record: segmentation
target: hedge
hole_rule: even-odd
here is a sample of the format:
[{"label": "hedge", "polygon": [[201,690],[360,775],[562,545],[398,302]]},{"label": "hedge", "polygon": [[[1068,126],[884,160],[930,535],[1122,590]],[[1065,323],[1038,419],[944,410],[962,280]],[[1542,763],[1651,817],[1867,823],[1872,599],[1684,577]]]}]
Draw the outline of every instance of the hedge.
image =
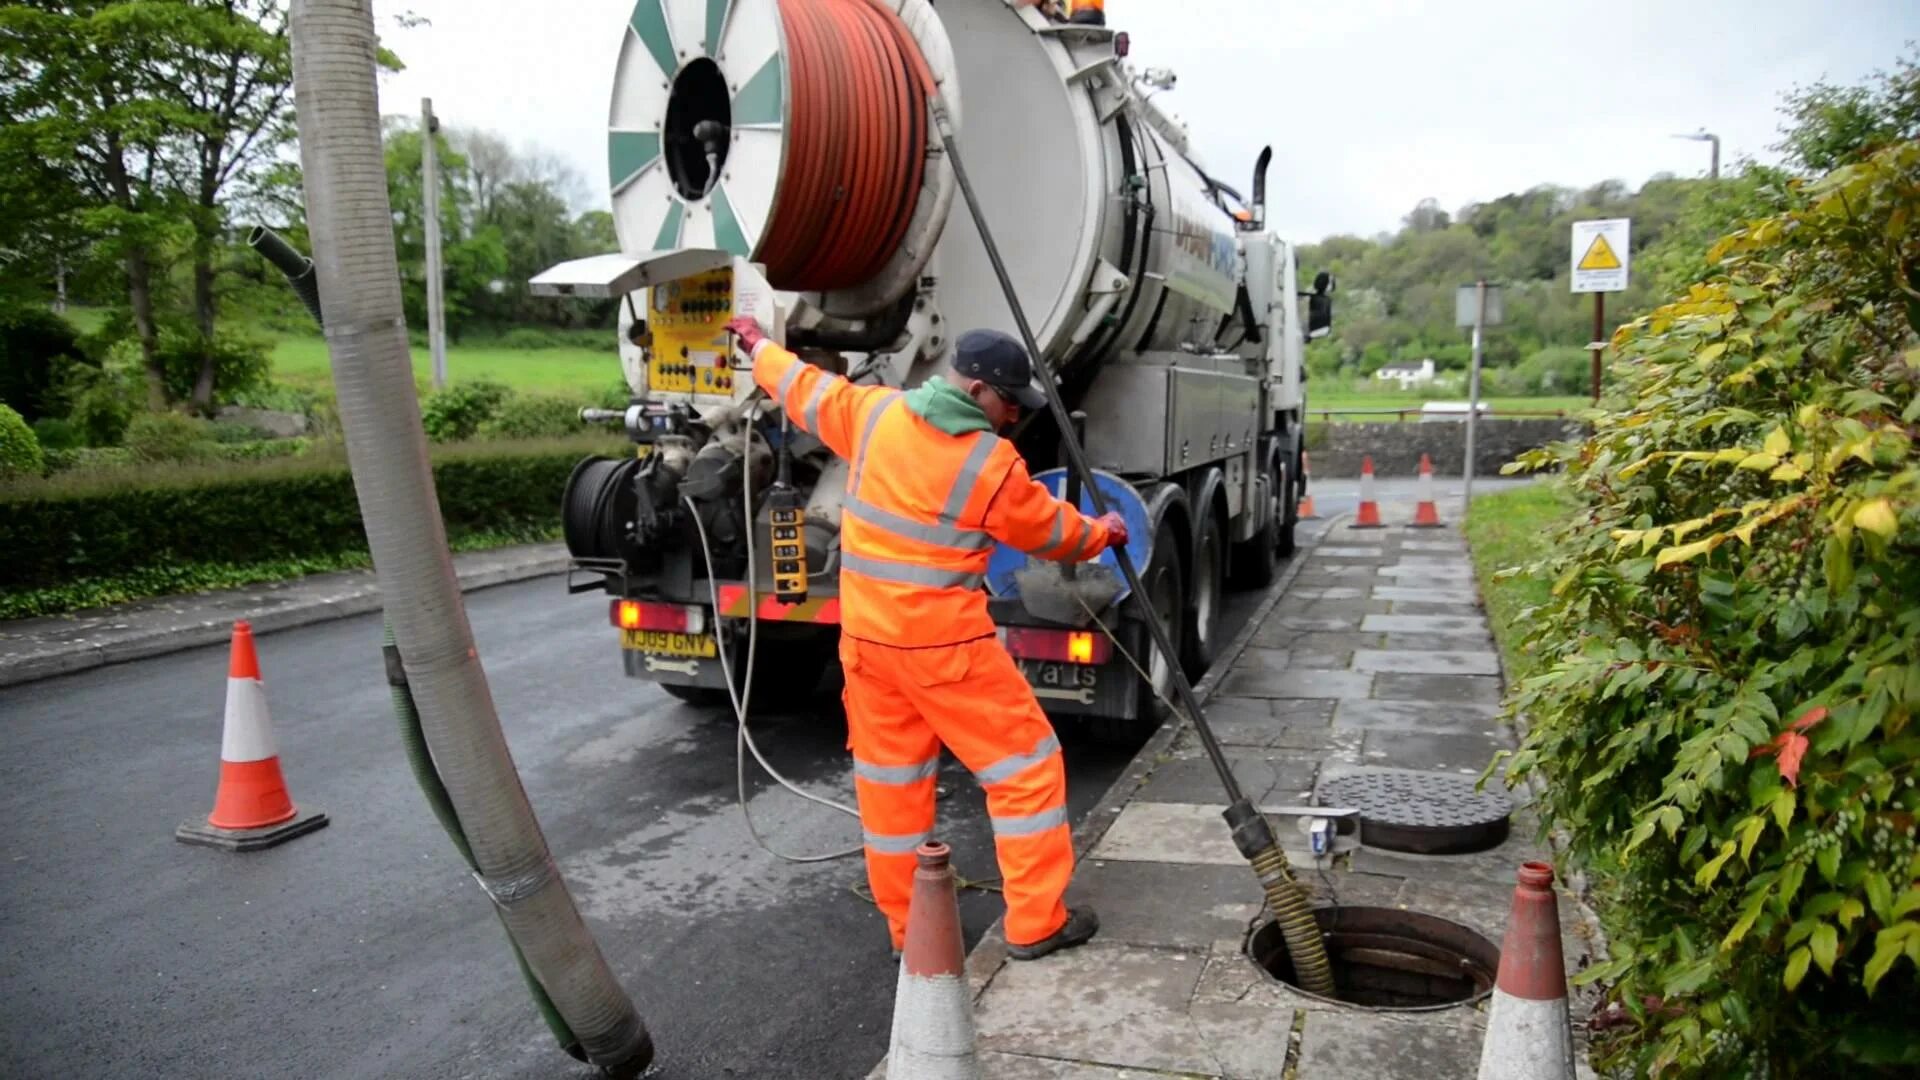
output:
[{"label": "hedge", "polygon": [[[61,589],[88,579],[143,577],[164,580],[180,567],[322,560],[366,550],[350,469],[337,448],[300,457],[260,462],[222,462],[155,470],[119,470],[67,475],[0,486],[0,593]],[[581,457],[610,449],[604,436],[571,439],[442,446],[433,449],[435,481],[450,540],[461,546],[471,537],[549,535],[557,526],[561,496],[569,472]]]}]

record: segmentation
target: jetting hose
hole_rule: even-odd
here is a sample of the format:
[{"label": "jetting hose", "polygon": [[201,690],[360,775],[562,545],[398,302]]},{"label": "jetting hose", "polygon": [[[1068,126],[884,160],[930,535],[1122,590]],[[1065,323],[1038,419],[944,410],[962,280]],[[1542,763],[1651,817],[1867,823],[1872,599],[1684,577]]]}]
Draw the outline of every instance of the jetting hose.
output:
[{"label": "jetting hose", "polygon": [[913,218],[925,166],[928,133],[927,88],[933,83],[915,78],[910,65],[921,58],[914,38],[897,17],[887,18],[861,0],[779,0],[779,10],[787,47],[791,129],[783,175],[788,179],[755,255],[774,287],[802,291],[830,290],[862,284],[879,272],[899,246]]},{"label": "jetting hose", "polygon": [[[1151,634],[1155,646],[1167,659],[1180,706],[1194,727],[1230,802],[1224,814],[1238,850],[1250,862],[1289,949],[1300,985],[1311,992],[1333,997],[1334,982],[1321,934],[1269,822],[1244,794],[1203,714],[1191,684],[1181,668],[1168,631],[1147,603],[1143,582],[1126,549],[1115,548],[1116,559]],[[916,49],[908,49],[905,56],[930,105],[949,163],[1018,328],[1061,435],[1061,445],[1093,501],[1096,513],[1105,513],[1108,507],[1077,437],[1067,409],[1042,354],[977,197],[970,185],[944,99],[923,58]],[[861,0],[901,38],[909,35],[897,14],[878,0]]]}]

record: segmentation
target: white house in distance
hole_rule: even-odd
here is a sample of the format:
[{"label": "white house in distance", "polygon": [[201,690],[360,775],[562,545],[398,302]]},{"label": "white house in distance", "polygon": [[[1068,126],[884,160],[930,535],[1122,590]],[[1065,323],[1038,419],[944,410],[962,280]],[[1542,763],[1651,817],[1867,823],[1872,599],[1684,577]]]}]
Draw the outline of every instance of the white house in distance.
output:
[{"label": "white house in distance", "polygon": [[1378,381],[1398,381],[1401,390],[1408,390],[1415,386],[1430,384],[1434,381],[1436,373],[1434,361],[1429,357],[1414,363],[1396,363],[1384,365],[1374,373],[1374,378]]}]

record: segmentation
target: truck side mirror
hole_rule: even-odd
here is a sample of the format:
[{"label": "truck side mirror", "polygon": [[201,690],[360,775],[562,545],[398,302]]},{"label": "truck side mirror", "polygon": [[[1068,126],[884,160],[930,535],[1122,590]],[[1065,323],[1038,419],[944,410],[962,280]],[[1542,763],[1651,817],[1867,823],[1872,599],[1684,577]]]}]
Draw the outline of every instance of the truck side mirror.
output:
[{"label": "truck side mirror", "polygon": [[1330,332],[1334,320],[1332,294],[1335,287],[1334,279],[1328,272],[1322,271],[1314,278],[1314,289],[1308,298],[1307,333],[1308,341],[1323,336]]}]

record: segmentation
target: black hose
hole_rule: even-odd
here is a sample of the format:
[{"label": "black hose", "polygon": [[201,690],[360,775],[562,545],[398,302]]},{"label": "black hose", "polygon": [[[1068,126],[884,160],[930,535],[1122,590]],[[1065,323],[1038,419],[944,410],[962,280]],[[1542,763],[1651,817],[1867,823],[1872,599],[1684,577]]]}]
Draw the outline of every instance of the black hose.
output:
[{"label": "black hose", "polygon": [[270,262],[284,274],[295,293],[316,321],[324,325],[315,269],[312,260],[296,250],[274,231],[262,225],[257,225],[249,231],[247,244]]}]

